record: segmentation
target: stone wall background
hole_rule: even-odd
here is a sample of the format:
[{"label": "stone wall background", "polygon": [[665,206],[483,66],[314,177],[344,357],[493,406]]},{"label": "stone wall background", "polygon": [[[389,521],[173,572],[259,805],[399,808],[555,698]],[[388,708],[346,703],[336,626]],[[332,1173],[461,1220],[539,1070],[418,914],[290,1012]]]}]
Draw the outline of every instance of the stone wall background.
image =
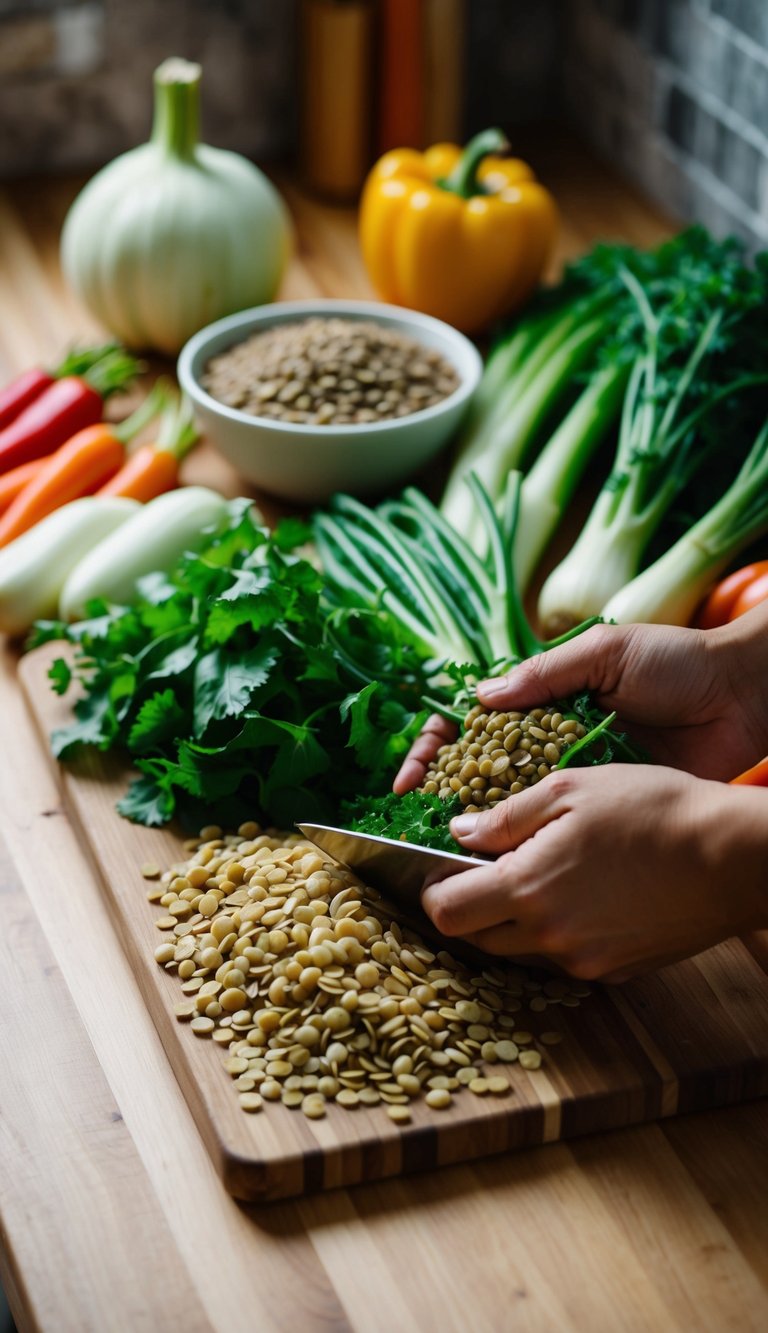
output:
[{"label": "stone wall background", "polygon": [[[768,245],[768,0],[467,0],[465,121],[467,133],[493,122],[508,126],[563,117],[674,216],[700,219],[717,232],[734,232],[759,245]],[[240,150],[262,161],[290,158],[296,148],[297,0],[0,0],[0,176],[93,168],[146,137],[151,119],[151,70],[169,53],[200,60],[205,67],[204,132],[209,141]]]}]

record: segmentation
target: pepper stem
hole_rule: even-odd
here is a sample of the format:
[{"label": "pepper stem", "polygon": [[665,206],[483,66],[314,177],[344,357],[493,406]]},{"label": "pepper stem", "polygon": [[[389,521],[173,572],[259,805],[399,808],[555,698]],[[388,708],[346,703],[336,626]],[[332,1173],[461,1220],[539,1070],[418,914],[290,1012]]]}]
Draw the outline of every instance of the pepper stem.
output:
[{"label": "pepper stem", "polygon": [[171,155],[187,158],[192,155],[199,140],[199,89],[202,70],[199,64],[176,57],[172,57],[164,61],[156,70],[154,76],[154,115],[151,141],[160,145]]},{"label": "pepper stem", "polygon": [[509,152],[510,144],[503,132],[498,127],[480,132],[474,136],[465,147],[459,160],[451,173],[440,182],[443,188],[464,198],[470,198],[483,192],[477,178],[477,173],[485,157],[492,154],[503,154]]}]

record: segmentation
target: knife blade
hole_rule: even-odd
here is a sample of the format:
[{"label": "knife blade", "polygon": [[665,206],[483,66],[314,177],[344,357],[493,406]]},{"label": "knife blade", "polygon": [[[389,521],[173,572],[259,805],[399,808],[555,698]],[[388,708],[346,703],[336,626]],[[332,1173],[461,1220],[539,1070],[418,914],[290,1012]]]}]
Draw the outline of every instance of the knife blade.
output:
[{"label": "knife blade", "polygon": [[397,900],[413,910],[420,907],[420,892],[428,878],[434,881],[469,868],[477,868],[482,862],[478,858],[440,851],[401,841],[328,826],[304,823],[297,825],[305,837],[376,890]]}]

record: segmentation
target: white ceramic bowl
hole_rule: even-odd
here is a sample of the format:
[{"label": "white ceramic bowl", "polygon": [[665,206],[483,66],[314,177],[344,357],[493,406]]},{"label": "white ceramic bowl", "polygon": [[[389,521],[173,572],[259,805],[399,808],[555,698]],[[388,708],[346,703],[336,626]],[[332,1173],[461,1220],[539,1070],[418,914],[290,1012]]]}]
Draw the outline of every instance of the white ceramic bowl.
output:
[{"label": "white ceramic bowl", "polygon": [[[361,495],[378,492],[400,483],[438,453],[456,429],[480,378],[483,363],[475,347],[466,337],[442,321],[402,308],[374,302],[331,300],[274,302],[226,317],[202,329],[185,344],[178,361],[178,381],[194,403],[198,421],[209,438],[245,478],[261,489],[298,502],[322,502],[337,490]],[[375,321],[439,351],[457,369],[460,386],[439,403],[405,417],[371,423],[319,426],[260,418],[220,403],[199,383],[209,360],[218,353],[273,325],[315,316],[332,316]]]}]

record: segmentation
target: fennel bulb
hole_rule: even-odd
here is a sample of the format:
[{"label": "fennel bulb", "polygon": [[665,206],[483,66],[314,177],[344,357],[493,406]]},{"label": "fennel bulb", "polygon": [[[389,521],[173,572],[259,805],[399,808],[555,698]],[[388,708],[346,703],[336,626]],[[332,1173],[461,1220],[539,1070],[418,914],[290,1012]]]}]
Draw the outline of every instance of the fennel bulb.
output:
[{"label": "fennel bulb", "polygon": [[62,262],[65,276],[92,313],[127,346],[175,354],[194,332],[220,317],[273,299],[290,252],[291,230],[287,212],[276,190],[255,166],[240,155],[201,144],[198,139],[200,65],[174,58],[165,61],[155,72],[155,113],[151,141],[118,157],[87,184],[70,209],[62,235]]}]

